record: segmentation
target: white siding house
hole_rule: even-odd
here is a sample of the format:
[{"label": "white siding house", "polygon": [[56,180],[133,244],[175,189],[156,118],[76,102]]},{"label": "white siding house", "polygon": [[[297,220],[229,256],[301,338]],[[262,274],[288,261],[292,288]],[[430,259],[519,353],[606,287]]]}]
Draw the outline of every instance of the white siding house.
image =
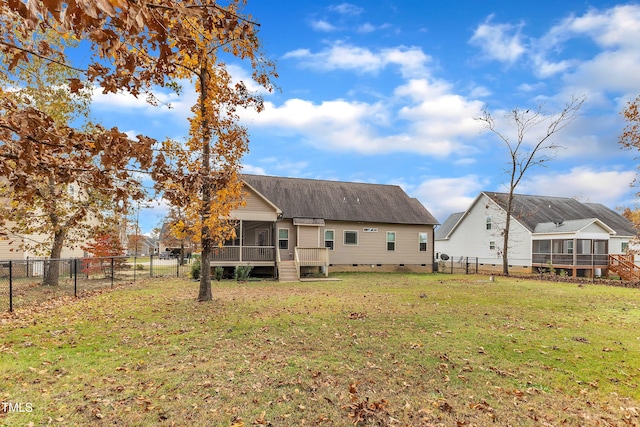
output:
[{"label": "white siding house", "polygon": [[[601,204],[585,203],[569,198],[522,195],[514,195],[508,250],[509,268],[515,271],[535,272],[551,268],[565,270],[569,275],[586,276],[608,269],[609,254],[624,254],[629,243],[635,236],[633,224],[620,215]],[[480,270],[502,270],[503,236],[506,220],[506,193],[481,192],[476,198],[467,211],[453,214],[435,231],[436,259],[444,253],[451,257],[477,257]]]}]

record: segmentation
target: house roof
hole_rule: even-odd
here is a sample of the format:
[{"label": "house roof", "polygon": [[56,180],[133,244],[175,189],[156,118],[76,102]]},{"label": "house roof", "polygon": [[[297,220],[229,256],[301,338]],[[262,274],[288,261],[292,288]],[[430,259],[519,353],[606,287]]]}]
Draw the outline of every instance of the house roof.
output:
[{"label": "house roof", "polygon": [[[582,203],[572,198],[514,194],[512,210],[512,217],[530,231],[535,233],[537,225],[547,223],[563,223],[578,220],[592,220],[596,218],[615,232],[618,236],[635,236],[636,232],[631,222],[614,211],[601,204],[587,203]],[[506,211],[506,208],[508,193],[484,192],[484,194]],[[578,223],[569,223],[576,227]]]},{"label": "house roof", "polygon": [[417,199],[410,198],[399,186],[292,178],[245,174],[242,179],[250,186],[282,210],[283,218],[294,219],[304,218],[345,221],[435,225],[439,223]]},{"label": "house roof", "polygon": [[569,220],[560,222],[558,221],[537,224],[533,233],[539,234],[558,233],[577,233],[592,224],[597,224],[609,233],[614,233],[613,229],[609,227],[597,218],[584,218],[586,219]]},{"label": "house roof", "polygon": [[455,227],[458,223],[460,219],[464,216],[465,212],[457,212],[459,213],[454,213],[449,216],[435,231],[434,236],[436,240],[441,240],[448,239],[451,232]]}]

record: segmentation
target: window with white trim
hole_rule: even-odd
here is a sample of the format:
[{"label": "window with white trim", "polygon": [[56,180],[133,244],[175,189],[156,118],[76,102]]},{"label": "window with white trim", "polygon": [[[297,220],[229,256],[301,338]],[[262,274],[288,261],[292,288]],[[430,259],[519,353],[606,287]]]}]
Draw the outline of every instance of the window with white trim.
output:
[{"label": "window with white trim", "polygon": [[422,233],[419,233],[419,251],[421,252],[425,252],[427,251],[428,233],[424,232],[420,232]]},{"label": "window with white trim", "polygon": [[358,231],[346,230],[343,235],[344,239],[343,241],[345,246],[356,246],[358,243]]},{"label": "window with white trim", "polygon": [[492,216],[486,216],[486,223],[485,221],[486,226],[486,230],[491,230],[492,228]]},{"label": "window with white trim", "polygon": [[330,250],[334,250],[334,246],[335,232],[334,230],[325,230],[324,233],[324,240],[325,248],[327,248]]},{"label": "window with white trim", "polygon": [[289,247],[289,230],[287,229],[282,228],[278,230],[279,244],[279,249],[288,249]]},{"label": "window with white trim", "polygon": [[491,250],[495,250],[496,248],[496,242],[494,241],[490,241],[489,244],[489,249]]},{"label": "window with white trim", "polygon": [[388,231],[386,234],[386,243],[387,251],[395,251],[396,239],[396,232],[392,231]]}]

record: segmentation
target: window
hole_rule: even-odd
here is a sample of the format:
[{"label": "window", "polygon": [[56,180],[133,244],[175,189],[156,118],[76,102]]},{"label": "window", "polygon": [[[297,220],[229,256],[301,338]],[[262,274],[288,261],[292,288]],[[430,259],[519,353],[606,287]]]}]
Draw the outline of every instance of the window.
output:
[{"label": "window", "polygon": [[621,252],[626,253],[628,249],[629,242],[621,242]]},{"label": "window", "polygon": [[419,233],[419,251],[422,252],[426,252],[427,250],[427,233]]},{"label": "window", "polygon": [[573,240],[565,240],[564,243],[564,253],[569,254],[573,254],[574,244]]},{"label": "window", "polygon": [[289,230],[287,229],[280,229],[278,230],[279,242],[279,249],[288,249],[289,247]]},{"label": "window", "polygon": [[387,251],[395,251],[396,237],[396,232],[391,231],[386,233]]},{"label": "window", "polygon": [[344,245],[357,245],[358,243],[358,232],[356,231],[344,231]]},{"label": "window", "polygon": [[486,216],[486,230],[491,230],[492,228],[492,217],[490,216]]},{"label": "window", "polygon": [[496,242],[494,241],[490,241],[489,244],[489,249],[491,250],[495,250],[496,248]]},{"label": "window", "polygon": [[327,249],[332,250],[334,249],[334,230],[325,230],[324,232],[324,236],[325,248],[329,248]]}]

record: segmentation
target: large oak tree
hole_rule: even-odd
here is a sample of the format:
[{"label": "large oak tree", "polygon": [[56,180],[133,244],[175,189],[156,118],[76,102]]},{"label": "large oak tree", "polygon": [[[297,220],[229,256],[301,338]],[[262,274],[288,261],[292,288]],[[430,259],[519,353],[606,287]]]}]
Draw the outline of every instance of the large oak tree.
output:
[{"label": "large oak tree", "polygon": [[[243,0],[229,0],[224,6],[212,0],[190,1],[161,0],[142,2],[118,0],[78,1],[68,0],[32,1],[10,0],[1,4],[0,11],[6,18],[6,24],[0,34],[0,47],[6,72],[11,73],[18,64],[38,58],[80,71],[89,83],[98,85],[105,93],[123,91],[154,101],[153,92],[154,87],[177,87],[177,79],[192,78],[199,94],[198,102],[194,107],[187,149],[196,148],[201,155],[194,159],[185,155],[170,142],[166,142],[159,155],[154,151],[155,141],[141,135],[134,142],[117,130],[96,129],[89,133],[66,127],[45,126],[51,118],[44,112],[7,103],[3,108],[10,120],[0,146],[0,157],[6,160],[0,168],[0,175],[8,176],[14,189],[23,184],[36,167],[45,167],[72,183],[78,170],[94,175],[94,186],[103,186],[115,203],[141,197],[136,188],[115,184],[115,180],[126,182],[131,176],[131,164],[163,178],[162,188],[168,200],[191,211],[199,211],[203,258],[231,232],[233,225],[221,220],[238,199],[240,186],[238,175],[239,160],[248,147],[247,131],[238,125],[236,109],[250,107],[261,109],[261,99],[248,91],[242,82],[233,82],[224,59],[237,58],[247,61],[253,69],[252,79],[269,90],[275,74],[273,64],[261,52],[256,23],[241,11],[245,4]],[[46,42],[34,42],[30,35],[43,30],[58,32],[61,40],[82,40],[88,42],[92,53],[88,65],[81,69],[71,62],[65,50]],[[211,299],[210,278],[206,270],[201,283],[199,300]],[[71,92],[81,91],[84,85],[80,78],[70,78],[68,86]],[[39,158],[44,146],[55,148],[57,157]],[[70,160],[75,152],[82,154]]]}]

